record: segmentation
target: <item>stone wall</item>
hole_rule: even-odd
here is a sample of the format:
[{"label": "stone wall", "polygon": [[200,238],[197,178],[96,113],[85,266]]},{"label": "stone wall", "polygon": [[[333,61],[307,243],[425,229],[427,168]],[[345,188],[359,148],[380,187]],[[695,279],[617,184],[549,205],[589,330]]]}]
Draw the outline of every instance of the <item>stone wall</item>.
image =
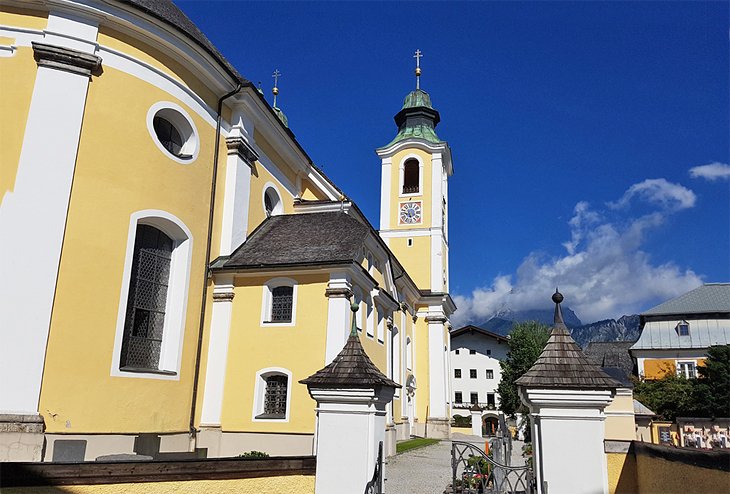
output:
[{"label": "stone wall", "polygon": [[633,441],[623,451],[619,442],[606,441],[606,452],[609,476],[609,494],[686,494],[691,491],[705,494],[726,493],[730,490],[730,451],[724,450],[714,451],[677,448]]}]

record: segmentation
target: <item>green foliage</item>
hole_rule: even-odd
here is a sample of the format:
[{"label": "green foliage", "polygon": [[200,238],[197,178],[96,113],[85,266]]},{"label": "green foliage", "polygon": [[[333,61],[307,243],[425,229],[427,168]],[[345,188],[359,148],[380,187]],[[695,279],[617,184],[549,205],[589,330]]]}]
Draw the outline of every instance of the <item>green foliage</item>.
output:
[{"label": "green foliage", "polygon": [[697,412],[703,417],[730,417],[730,345],[709,347],[704,365],[697,367],[700,378],[696,380],[694,397],[696,404]]},{"label": "green foliage", "polygon": [[472,423],[471,418],[471,416],[467,416],[455,415],[453,416],[454,426],[455,427],[463,428],[466,427],[471,427]]},{"label": "green foliage", "polygon": [[237,456],[240,458],[268,458],[270,454],[263,452],[252,450],[252,451],[244,453],[240,455]]},{"label": "green foliage", "polygon": [[675,374],[674,369],[667,369],[667,373],[663,378],[655,380],[636,381],[634,392],[634,397],[659,415],[662,419],[672,421],[679,416],[704,417],[730,417],[730,345],[709,347],[704,364],[697,367],[699,377],[695,379],[686,379]]},{"label": "green foliage", "polygon": [[517,413],[527,413],[527,408],[520,402],[515,381],[525,373],[535,362],[544,348],[550,335],[550,327],[534,321],[515,323],[510,333],[509,350],[506,359],[501,362],[502,377],[497,389],[500,396],[500,410],[510,417]]},{"label": "green foliage", "polygon": [[485,476],[489,475],[491,471],[491,465],[485,458],[471,455],[468,459],[467,462],[468,467],[471,467],[472,471],[476,473],[479,473]]},{"label": "green foliage", "polygon": [[423,447],[438,443],[440,441],[437,439],[423,438],[417,438],[409,440],[400,442],[396,444],[396,453],[402,453],[414,449]]}]

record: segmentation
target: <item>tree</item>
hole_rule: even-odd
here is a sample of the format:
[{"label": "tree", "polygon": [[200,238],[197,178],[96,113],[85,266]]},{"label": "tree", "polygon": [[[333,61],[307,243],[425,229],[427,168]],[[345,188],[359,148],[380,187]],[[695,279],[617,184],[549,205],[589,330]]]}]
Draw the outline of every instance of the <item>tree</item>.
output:
[{"label": "tree", "polygon": [[730,345],[721,345],[708,348],[707,357],[703,365],[698,366],[697,370],[700,377],[695,382],[694,398],[699,416],[710,417],[730,417]]},{"label": "tree", "polygon": [[535,362],[544,348],[550,335],[550,327],[535,321],[515,323],[510,333],[509,350],[506,359],[500,362],[502,377],[497,389],[500,396],[500,410],[507,415],[513,416],[517,413],[527,413],[527,410],[519,398],[515,381],[525,373]]},{"label": "tree", "polygon": [[660,379],[639,381],[635,382],[634,397],[653,411],[663,420],[673,421],[678,416],[689,416],[694,414],[695,403],[693,397],[693,379],[688,379],[683,376],[678,376],[673,370],[667,373]]}]

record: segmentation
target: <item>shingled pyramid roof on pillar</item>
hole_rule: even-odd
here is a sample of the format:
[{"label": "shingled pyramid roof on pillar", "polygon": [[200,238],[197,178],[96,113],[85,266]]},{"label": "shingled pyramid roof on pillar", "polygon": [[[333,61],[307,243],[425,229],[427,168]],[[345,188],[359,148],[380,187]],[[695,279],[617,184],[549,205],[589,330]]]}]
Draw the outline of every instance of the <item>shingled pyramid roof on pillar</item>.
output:
[{"label": "shingled pyramid roof on pillar", "polygon": [[372,362],[364,350],[357,334],[350,335],[342,350],[330,364],[309,377],[298,382],[312,387],[347,388],[369,388],[377,386],[387,386],[397,388],[401,386],[383,374]]},{"label": "shingled pyramid roof on pillar", "polygon": [[357,331],[354,316],[358,309],[358,304],[352,304],[353,320],[350,335],[344,347],[331,363],[311,376],[298,382],[312,387],[323,388],[370,388],[384,386],[396,388],[400,388],[401,386],[383,374],[373,363],[367,355],[361,344]]},{"label": "shingled pyramid roof on pillar", "polygon": [[557,290],[552,299],[556,303],[555,312],[555,323],[548,342],[534,365],[524,374],[516,380],[516,384],[524,387],[539,388],[585,388],[589,389],[602,388],[616,388],[621,387],[620,383],[608,375],[589,360],[578,345],[572,338],[568,329],[564,323],[560,306],[563,297]]}]

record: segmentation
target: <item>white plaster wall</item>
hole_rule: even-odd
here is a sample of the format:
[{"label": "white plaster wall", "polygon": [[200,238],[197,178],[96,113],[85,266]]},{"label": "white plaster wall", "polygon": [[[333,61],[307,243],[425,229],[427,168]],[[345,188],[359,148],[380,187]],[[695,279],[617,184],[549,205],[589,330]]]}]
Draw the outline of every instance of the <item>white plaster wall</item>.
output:
[{"label": "white plaster wall", "polygon": [[[467,333],[451,338],[451,365],[452,369],[450,377],[452,396],[450,397],[451,401],[455,405],[454,397],[456,392],[462,392],[462,401],[469,404],[471,392],[478,392],[479,403],[487,403],[487,393],[495,393],[495,400],[498,407],[500,398],[496,393],[497,387],[501,379],[501,372],[500,361],[505,359],[509,348],[507,342],[501,341],[487,335],[475,332],[471,334]],[[477,369],[477,379],[471,379],[468,374],[470,369]],[[486,379],[486,369],[493,369],[494,379]],[[462,377],[458,379],[454,377],[454,369],[461,369]],[[477,350],[475,355],[470,355],[469,349]],[[464,410],[459,414],[465,416],[469,414]],[[459,408],[454,408],[454,414],[458,413]],[[491,350],[491,356],[487,356],[487,350]],[[458,349],[459,355],[455,354]]]}]

